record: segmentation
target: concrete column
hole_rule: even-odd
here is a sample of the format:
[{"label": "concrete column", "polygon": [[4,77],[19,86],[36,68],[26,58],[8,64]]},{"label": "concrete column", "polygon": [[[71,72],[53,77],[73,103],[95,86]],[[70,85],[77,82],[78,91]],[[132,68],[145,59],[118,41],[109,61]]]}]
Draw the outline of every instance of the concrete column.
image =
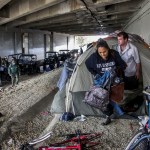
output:
[{"label": "concrete column", "polygon": [[68,49],[69,37],[67,35],[67,51]]},{"label": "concrete column", "polygon": [[53,32],[51,32],[50,39],[50,51],[53,51],[54,47],[53,46],[54,39],[53,36]]},{"label": "concrete column", "polygon": [[44,35],[44,58],[46,58],[46,54],[47,42],[46,37],[47,37],[45,33]]},{"label": "concrete column", "polygon": [[17,53],[16,46],[16,32],[13,33],[14,37],[13,43],[14,45],[14,54]]},{"label": "concrete column", "polygon": [[24,33],[23,36],[23,43],[24,53],[27,54],[29,53],[29,34],[28,33]]}]

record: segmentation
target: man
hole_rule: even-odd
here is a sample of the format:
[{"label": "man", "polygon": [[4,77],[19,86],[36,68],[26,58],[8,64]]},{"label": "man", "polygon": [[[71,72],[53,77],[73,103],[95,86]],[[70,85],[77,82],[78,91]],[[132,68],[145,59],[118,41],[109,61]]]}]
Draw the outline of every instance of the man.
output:
[{"label": "man", "polygon": [[77,51],[73,50],[70,52],[70,57],[65,60],[67,72],[69,78],[70,78],[73,72],[75,66],[77,62],[77,60],[79,56]]},{"label": "man", "polygon": [[126,62],[127,66],[125,70],[125,78],[124,76],[125,84],[125,88],[126,90],[130,90],[137,89],[138,87],[138,83],[140,76],[140,63],[139,54],[137,48],[132,43],[128,42],[128,34],[125,32],[121,32],[117,34],[118,43],[117,50],[119,53],[122,59]]},{"label": "man", "polygon": [[[19,80],[19,69],[17,65],[15,57],[14,59],[13,57],[11,63],[8,68],[8,73],[11,77],[12,85],[12,87],[16,84],[14,83],[18,84]],[[16,77],[16,81],[15,83],[15,79]]]}]

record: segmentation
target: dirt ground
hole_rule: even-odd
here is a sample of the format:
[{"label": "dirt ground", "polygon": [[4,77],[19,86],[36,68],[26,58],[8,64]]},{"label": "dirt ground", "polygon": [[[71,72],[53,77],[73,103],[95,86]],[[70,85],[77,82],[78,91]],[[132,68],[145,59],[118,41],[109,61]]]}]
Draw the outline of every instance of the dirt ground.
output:
[{"label": "dirt ground", "polygon": [[[94,132],[98,132],[102,133],[102,135],[99,139],[100,143],[100,145],[94,149],[101,150],[123,150],[127,144],[127,143],[131,137],[137,130],[139,126],[137,120],[123,119],[117,119],[113,120],[111,124],[107,126],[102,126],[101,124],[103,120],[104,122],[104,118],[87,116],[85,121],[81,122],[81,121],[74,120],[69,122],[66,122],[58,121],[52,130],[53,134],[47,141],[46,139],[46,144],[53,143],[57,141],[58,142],[62,139],[62,135],[71,133],[75,133],[75,130],[79,129],[84,133]],[[52,120],[54,116],[54,115],[49,113],[51,103],[50,99],[52,99],[56,92],[57,91],[53,91],[52,95],[49,95],[38,102],[39,103],[27,111],[26,114],[22,115],[21,118],[25,121],[15,124],[14,123],[11,127],[11,131],[8,135],[6,139],[0,144],[2,150],[19,150],[20,145],[26,142],[32,141],[32,139],[38,138],[46,127],[47,127]],[[26,82],[34,77],[30,76],[31,77],[24,77],[23,81],[15,90],[15,97],[22,97],[26,95],[26,90],[27,86],[25,82]],[[10,100],[10,97],[14,94],[13,90],[10,90],[10,94],[6,93],[8,94],[1,93],[1,97],[3,96],[4,99],[5,94]],[[7,85],[5,88],[4,92],[8,92],[7,90],[10,86],[11,85]],[[12,104],[11,103],[7,103],[7,104],[3,105],[4,108],[9,107],[7,106]],[[22,90],[25,92],[21,94],[17,91]],[[42,90],[47,90],[46,92],[50,91],[50,89],[45,89],[45,88]],[[7,116],[12,115],[7,112]],[[41,78],[41,75],[39,75],[39,78]],[[7,110],[3,110],[4,113]],[[43,79],[40,83],[42,84]],[[37,90],[37,94],[38,96],[38,92]],[[32,93],[30,96],[32,97]],[[2,102],[2,98],[1,98],[1,102]]]},{"label": "dirt ground", "polygon": [[[93,117],[87,117],[85,121],[84,122],[76,121],[65,122],[59,121],[54,127],[52,131],[53,135],[49,138],[46,141],[46,145],[58,142],[65,139],[66,138],[61,136],[72,133],[72,135],[76,130],[80,129],[82,133],[93,133],[97,132],[102,134],[100,138],[96,139],[101,143],[94,149],[99,150],[123,150],[127,144],[133,134],[137,131],[138,127],[138,124],[136,120],[117,119],[113,121],[110,125],[106,126],[102,126],[101,124],[104,119],[105,118]],[[48,125],[51,121],[53,117],[54,116],[48,113],[49,108],[48,107],[47,111],[40,112],[33,120],[26,122],[25,127],[26,128],[17,131],[10,135],[2,144],[2,150],[18,150],[21,144],[28,142],[30,142],[34,139],[38,138],[43,131]]]}]

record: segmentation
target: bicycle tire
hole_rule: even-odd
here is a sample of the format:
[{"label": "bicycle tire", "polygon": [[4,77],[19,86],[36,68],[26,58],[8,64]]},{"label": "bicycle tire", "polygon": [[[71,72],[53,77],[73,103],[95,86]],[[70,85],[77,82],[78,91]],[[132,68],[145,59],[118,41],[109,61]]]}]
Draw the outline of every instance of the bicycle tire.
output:
[{"label": "bicycle tire", "polygon": [[140,141],[134,148],[132,148],[139,139],[144,136],[148,134],[147,133],[143,133],[143,130],[139,130],[138,133],[137,131],[135,135],[134,135],[129,143],[125,149],[126,150],[149,150],[147,149],[149,142],[147,138],[142,140],[141,139],[141,143]]},{"label": "bicycle tire", "polygon": [[[148,146],[149,142],[147,138],[145,139],[144,139],[138,144],[137,144],[133,150],[149,150]],[[140,138],[145,135],[143,134],[138,138]]]}]

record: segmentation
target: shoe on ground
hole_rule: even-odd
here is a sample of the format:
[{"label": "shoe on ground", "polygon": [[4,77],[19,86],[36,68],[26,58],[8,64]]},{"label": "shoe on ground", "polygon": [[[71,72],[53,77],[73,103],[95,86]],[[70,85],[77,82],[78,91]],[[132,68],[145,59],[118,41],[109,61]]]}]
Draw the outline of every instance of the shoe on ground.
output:
[{"label": "shoe on ground", "polygon": [[122,114],[124,115],[119,116],[119,119],[137,119],[135,117],[127,114]]},{"label": "shoe on ground", "polygon": [[116,114],[112,114],[110,118],[113,119],[118,119],[120,117]]},{"label": "shoe on ground", "polygon": [[110,117],[106,118],[106,121],[101,124],[102,125],[104,126],[110,124],[111,122],[111,121]]}]

